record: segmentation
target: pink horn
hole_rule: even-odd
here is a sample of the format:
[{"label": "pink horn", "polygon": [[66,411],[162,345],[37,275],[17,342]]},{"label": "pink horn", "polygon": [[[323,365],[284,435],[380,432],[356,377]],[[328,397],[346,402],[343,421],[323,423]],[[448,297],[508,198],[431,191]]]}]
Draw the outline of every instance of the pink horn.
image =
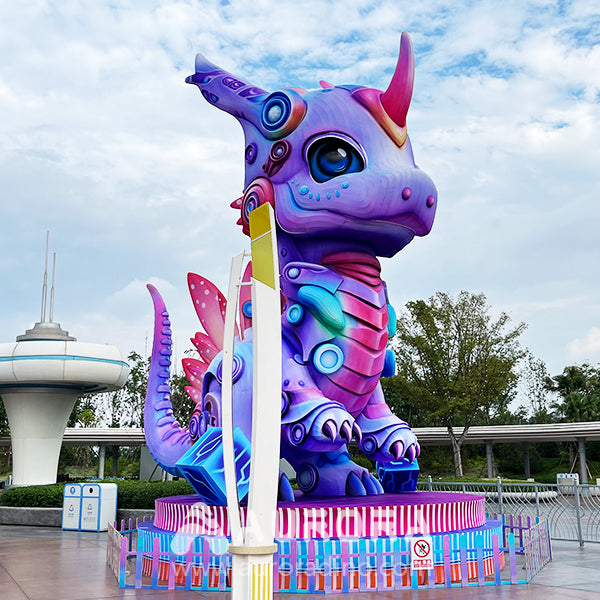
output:
[{"label": "pink horn", "polygon": [[381,103],[389,117],[400,127],[406,127],[406,116],[409,108],[413,90],[415,63],[411,38],[408,33],[403,32],[401,38],[399,59],[393,77],[386,91],[380,95]]}]

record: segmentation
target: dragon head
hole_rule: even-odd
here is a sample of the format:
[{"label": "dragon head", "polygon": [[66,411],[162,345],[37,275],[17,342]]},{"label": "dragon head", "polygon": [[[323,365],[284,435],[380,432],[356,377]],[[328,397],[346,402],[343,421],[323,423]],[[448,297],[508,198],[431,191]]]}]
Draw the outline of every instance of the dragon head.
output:
[{"label": "dragon head", "polygon": [[437,203],[437,191],[431,179],[416,166],[406,128],[406,117],[411,100],[414,76],[414,57],[410,37],[404,32],[401,39],[399,59],[391,81],[386,91],[350,85],[334,86],[323,81],[319,90],[307,91],[295,88],[285,88],[270,94],[233,76],[214,65],[200,54],[196,58],[196,73],[185,80],[195,84],[209,103],[235,116],[242,126],[245,136],[245,187],[243,196],[231,204],[242,212],[239,222],[248,234],[248,214],[266,201],[274,205],[278,226],[290,235],[306,238],[364,239],[374,255],[392,257],[416,236],[426,235],[432,227]]}]

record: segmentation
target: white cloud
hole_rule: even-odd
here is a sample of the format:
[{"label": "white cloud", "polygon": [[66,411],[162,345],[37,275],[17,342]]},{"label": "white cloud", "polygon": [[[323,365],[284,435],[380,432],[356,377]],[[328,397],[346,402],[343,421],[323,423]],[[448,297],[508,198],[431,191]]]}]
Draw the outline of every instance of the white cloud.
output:
[{"label": "white cloud", "polygon": [[583,337],[572,340],[567,346],[567,350],[574,360],[581,361],[586,361],[595,363],[600,361],[600,327],[593,327],[585,333]]},{"label": "white cloud", "polygon": [[153,316],[143,284],[154,278],[160,280],[182,346],[197,326],[184,284],[186,271],[197,271],[225,288],[230,256],[248,245],[228,204],[240,194],[243,183],[242,132],[233,118],[210,107],[184,79],[192,70],[197,50],[242,78],[270,90],[288,84],[314,88],[319,80],[386,87],[394,67],[402,29],[412,33],[417,63],[415,94],[408,122],[418,164],[435,179],[440,195],[437,221],[429,238],[416,240],[384,267],[394,304],[442,290],[485,291],[491,303],[509,307],[515,321],[528,320],[527,344],[557,372],[575,356],[568,345],[576,332],[593,331],[599,318],[597,269],[600,253],[596,240],[600,219],[597,197],[600,149],[595,136],[600,127],[600,54],[597,1],[579,0],[561,5],[538,0],[415,3],[406,1],[232,0],[229,4],[211,0],[87,3],[70,1],[0,4],[0,51],[0,181],[2,228],[0,239],[0,305],[3,309],[0,339],[12,339],[38,316],[45,230],[52,229],[51,243],[59,255],[56,314],[79,339],[117,342],[124,353],[143,344]]}]

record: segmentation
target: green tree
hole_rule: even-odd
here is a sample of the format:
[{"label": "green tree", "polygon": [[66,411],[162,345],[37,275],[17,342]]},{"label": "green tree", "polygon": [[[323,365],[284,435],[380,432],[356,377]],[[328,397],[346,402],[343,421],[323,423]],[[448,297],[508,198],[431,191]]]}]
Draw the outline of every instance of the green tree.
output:
[{"label": "green tree", "polygon": [[469,428],[479,418],[493,419],[496,407],[506,408],[506,400],[518,377],[516,370],[517,364],[524,354],[518,339],[525,328],[525,323],[510,328],[510,317],[504,313],[493,320],[485,295],[462,291],[456,299],[448,294],[439,292],[427,301],[421,300],[408,302],[398,321],[398,330],[391,343],[397,355],[398,373],[394,378],[394,386],[399,397],[407,399],[426,413],[430,426],[445,426],[451,439],[456,477],[463,477],[461,448]]},{"label": "green tree", "polygon": [[529,401],[532,413],[532,417],[531,421],[534,423],[546,423],[551,422],[554,418],[551,409],[549,381],[549,374],[545,364],[542,360],[535,358],[531,352],[528,350],[523,363],[522,375],[525,385],[526,394]]},{"label": "green tree", "polygon": [[554,404],[561,419],[568,422],[595,421],[600,420],[600,370],[588,364],[584,364],[580,366],[574,365],[565,367],[562,373],[546,380],[549,389],[557,393],[560,400]]}]

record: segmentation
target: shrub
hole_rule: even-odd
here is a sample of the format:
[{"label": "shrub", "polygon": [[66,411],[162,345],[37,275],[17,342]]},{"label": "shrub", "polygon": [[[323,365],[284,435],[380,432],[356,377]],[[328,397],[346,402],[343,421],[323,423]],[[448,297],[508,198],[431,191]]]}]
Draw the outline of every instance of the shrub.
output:
[{"label": "shrub", "polygon": [[24,487],[14,487],[7,490],[0,497],[0,505],[19,507],[62,507],[63,501],[63,492],[64,484],[41,485]]},{"label": "shrub", "polygon": [[[154,501],[158,498],[170,496],[193,494],[194,490],[188,482],[184,480],[163,482],[159,481],[152,482],[119,480],[104,480],[104,482],[116,483],[118,487],[117,500],[117,508],[138,509],[154,509]],[[63,507],[63,491],[65,483],[39,486],[14,487],[7,490],[0,496],[0,505],[18,507]]]}]

